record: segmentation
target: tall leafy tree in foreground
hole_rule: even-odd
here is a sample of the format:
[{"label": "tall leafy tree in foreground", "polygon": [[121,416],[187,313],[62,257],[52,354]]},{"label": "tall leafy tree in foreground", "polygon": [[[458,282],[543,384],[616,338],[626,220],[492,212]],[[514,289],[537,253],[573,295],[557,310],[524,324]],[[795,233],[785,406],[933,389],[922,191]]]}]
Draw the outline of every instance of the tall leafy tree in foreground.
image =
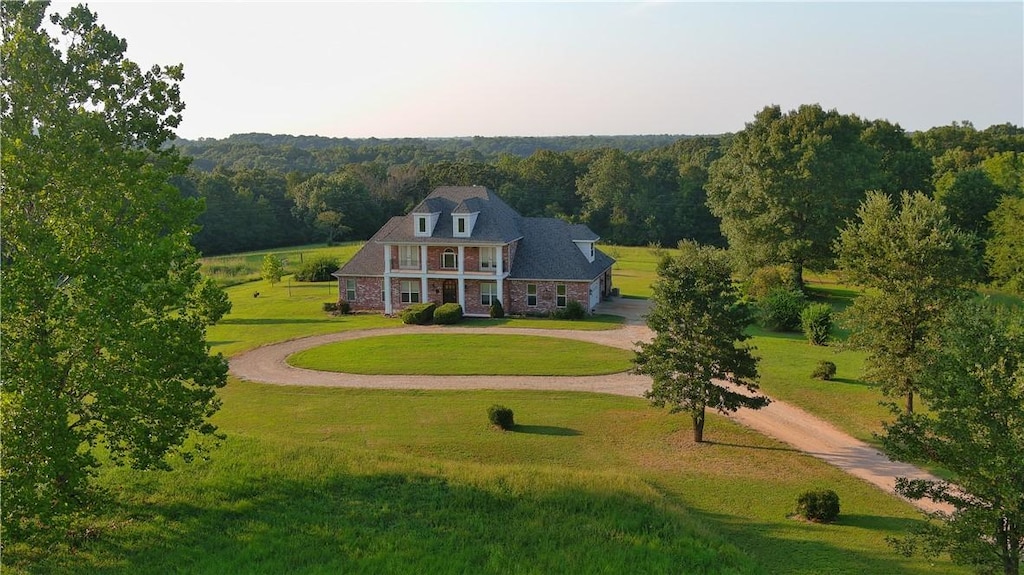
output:
[{"label": "tall leafy tree in foreground", "polygon": [[901,415],[895,423],[887,426],[883,442],[893,457],[934,462],[955,474],[955,482],[897,479],[897,491],[913,500],[925,497],[954,505],[957,509],[950,517],[938,513],[906,539],[896,542],[898,547],[908,554],[922,547],[925,553],[935,555],[947,551],[955,562],[972,566],[982,573],[1019,574],[1024,542],[1024,314],[1019,308],[1000,310],[972,300],[949,312],[928,357],[919,388],[930,412]]},{"label": "tall leafy tree in foreground", "polygon": [[913,412],[915,393],[928,349],[929,337],[947,307],[971,295],[965,285],[977,276],[979,264],[973,247],[974,239],[951,224],[942,205],[920,193],[903,193],[898,206],[886,193],[870,192],[858,211],[856,220],[847,223],[836,244],[838,268],[845,280],[870,289],[856,298],[843,317],[852,331],[847,344],[868,351],[865,379],[879,385],[885,394],[906,396],[906,413]]},{"label": "tall leafy tree in foreground", "polygon": [[[0,399],[3,452],[0,475],[3,486],[2,527],[5,541],[48,535],[62,537],[69,520],[83,511],[91,493],[90,480],[99,464],[127,464],[137,468],[164,468],[171,452],[191,456],[217,431],[207,420],[220,406],[215,390],[226,382],[226,363],[221,356],[210,357],[205,330],[231,307],[223,292],[201,277],[189,236],[201,205],[183,198],[167,179],[187,166],[175,150],[162,147],[180,121],[180,65],[143,70],[125,57],[126,43],[96,22],[96,15],[81,5],[47,23],[48,4],[5,1],[0,6],[3,31],[2,58],[2,243],[2,388]],[[60,39],[51,37],[48,30],[60,31]]]},{"label": "tall leafy tree in foreground", "polygon": [[722,251],[684,243],[682,255],[662,258],[658,266],[658,279],[653,287],[652,305],[646,321],[655,334],[651,343],[638,343],[634,372],[652,377],[652,388],[644,395],[657,407],[669,406],[671,413],[686,412],[692,417],[694,442],[702,442],[706,411],[709,407],[723,413],[736,411],[741,408],[759,409],[769,403],[768,398],[744,393],[757,391],[757,361],[744,341],[749,337],[743,332],[751,320],[750,311],[740,298],[731,278],[731,269]]},{"label": "tall leafy tree in foreground", "polygon": [[803,288],[803,268],[823,268],[831,263],[838,224],[853,215],[866,190],[879,188],[884,182],[879,151],[861,138],[867,124],[857,117],[824,110],[819,105],[806,105],[784,114],[778,106],[765,107],[735,138],[724,155],[711,165],[707,184],[708,204],[713,214],[721,219],[721,228],[732,250],[749,269],[773,263],[791,266],[793,286]]},{"label": "tall leafy tree in foreground", "polygon": [[1024,295],[1024,197],[1004,196],[996,208],[988,216],[991,222],[992,237],[987,241],[985,255],[989,268],[989,272],[1001,286],[1018,294]]}]

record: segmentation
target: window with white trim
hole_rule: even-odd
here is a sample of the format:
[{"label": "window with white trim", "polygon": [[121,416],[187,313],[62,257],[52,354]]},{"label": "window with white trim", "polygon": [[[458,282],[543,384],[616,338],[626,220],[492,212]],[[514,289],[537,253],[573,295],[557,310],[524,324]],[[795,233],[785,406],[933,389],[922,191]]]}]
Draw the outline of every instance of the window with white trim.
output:
[{"label": "window with white trim", "polygon": [[527,284],[527,306],[537,306],[537,284]]},{"label": "window with white trim", "polygon": [[410,303],[420,303],[420,283],[417,279],[410,281],[400,281],[401,295],[401,303],[407,304]]},{"label": "window with white trim", "polygon": [[346,301],[353,302],[356,298],[356,279],[352,278],[346,278]]},{"label": "window with white trim", "polygon": [[496,248],[492,247],[479,247],[479,258],[480,270],[492,270],[496,269]]},{"label": "window with white trim", "polygon": [[427,217],[423,216],[419,216],[417,219],[418,234],[426,234],[428,225],[427,221]]},{"label": "window with white trim", "polygon": [[399,268],[407,269],[412,268],[418,269],[420,266],[419,256],[420,250],[419,246],[413,245],[401,245],[399,248]]},{"label": "window with white trim", "polygon": [[481,304],[488,307],[498,300],[497,293],[497,284],[492,282],[493,283],[483,283],[480,285],[481,299]]},{"label": "window with white trim", "polygon": [[556,307],[566,307],[567,303],[567,293],[565,284],[558,284],[556,287]]},{"label": "window with white trim", "polygon": [[466,233],[466,218],[462,217],[456,218],[457,229],[457,233],[461,235]]},{"label": "window with white trim", "polygon": [[457,254],[453,248],[446,248],[441,256],[441,269],[458,269],[458,261]]}]

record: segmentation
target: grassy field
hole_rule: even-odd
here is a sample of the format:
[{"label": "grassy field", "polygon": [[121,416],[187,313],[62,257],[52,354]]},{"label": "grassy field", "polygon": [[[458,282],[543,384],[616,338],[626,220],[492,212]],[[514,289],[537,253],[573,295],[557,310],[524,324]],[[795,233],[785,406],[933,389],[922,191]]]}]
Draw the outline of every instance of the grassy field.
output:
[{"label": "grassy field", "polygon": [[[914,574],[963,572],[946,565],[904,559],[888,550],[883,538],[907,530],[920,516],[907,505],[820,462],[714,415],[708,420],[708,445],[692,445],[687,418],[650,408],[644,400],[595,394],[528,392],[433,392],[294,388],[233,382],[223,390],[224,407],[214,420],[229,437],[212,459],[169,472],[109,471],[102,479],[118,500],[78,550],[52,549],[35,556],[31,572],[94,573],[661,573]],[[842,498],[842,513],[836,525],[816,525],[790,518],[798,493],[813,487],[833,487]],[[513,408],[518,427],[503,433],[487,424],[486,408],[496,402]]]},{"label": "grassy field", "polygon": [[222,286],[230,286],[255,281],[261,279],[261,267],[264,256],[269,253],[275,254],[283,260],[286,274],[293,274],[307,259],[319,256],[329,256],[338,258],[339,262],[346,262],[360,249],[365,242],[346,242],[333,246],[315,245],[281,248],[236,254],[203,258],[201,270],[206,275],[213,278]]},{"label": "grassy field", "polygon": [[626,371],[632,367],[633,352],[580,341],[548,337],[496,334],[408,334],[367,338],[334,343],[299,352],[288,359],[289,364],[303,368],[359,374],[398,375],[527,375],[544,376],[600,375]]},{"label": "grassy field", "polygon": [[[884,538],[903,533],[921,517],[912,507],[823,463],[712,414],[703,446],[691,443],[688,418],[652,408],[642,399],[578,393],[493,391],[435,392],[284,387],[231,381],[221,392],[223,407],[214,420],[228,438],[210,459],[166,472],[103,470],[100,480],[116,501],[84,536],[55,549],[4,548],[4,573],[554,573],[964,573],[948,564],[905,559],[890,550]],[[860,358],[828,348],[812,348],[800,337],[755,332],[765,391],[819,413],[861,437],[872,427],[870,410],[880,396],[857,382]],[[335,284],[269,286],[259,281],[228,288],[235,310],[208,334],[214,350],[230,355],[275,341],[335,331],[401,325],[380,315],[330,316],[321,311],[322,302],[337,300]],[[657,256],[648,248],[608,248],[617,259],[616,283],[627,297],[649,297]],[[791,518],[798,493],[822,486],[838,491],[843,509],[836,525],[813,525]],[[498,402],[514,409],[517,428],[501,433],[487,423],[486,408]],[[840,364],[837,382],[812,381],[808,374],[821,356]],[[548,327],[547,320],[511,320],[481,325]],[[841,286],[815,286],[843,301]],[[594,320],[587,327],[612,328],[618,321]]]}]

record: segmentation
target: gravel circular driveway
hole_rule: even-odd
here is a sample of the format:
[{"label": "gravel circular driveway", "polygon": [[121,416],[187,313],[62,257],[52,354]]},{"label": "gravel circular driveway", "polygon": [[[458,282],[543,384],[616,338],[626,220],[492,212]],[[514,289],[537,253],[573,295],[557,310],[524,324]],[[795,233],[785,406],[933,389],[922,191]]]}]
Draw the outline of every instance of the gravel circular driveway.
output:
[{"label": "gravel circular driveway", "polygon": [[[507,333],[579,340],[625,349],[634,349],[636,341],[649,341],[651,333],[643,323],[642,316],[646,311],[647,301],[618,298],[600,305],[598,312],[626,316],[625,325],[619,329],[599,331],[555,330],[510,328],[464,328],[448,326],[412,326],[342,332],[298,339],[264,346],[230,358],[230,373],[244,380],[279,385],[407,389],[505,389],[583,391],[641,397],[650,386],[650,378],[626,373],[595,376],[424,376],[360,375],[303,369],[287,365],[286,358],[296,352],[330,343],[360,338],[413,333]],[[839,430],[829,423],[787,403],[776,400],[761,410],[742,410],[728,416],[750,428],[788,444],[807,454],[823,460],[888,492],[894,493],[895,477],[936,479],[912,465],[891,461],[879,451]],[[952,507],[927,500],[910,502],[924,511],[952,512]]]}]

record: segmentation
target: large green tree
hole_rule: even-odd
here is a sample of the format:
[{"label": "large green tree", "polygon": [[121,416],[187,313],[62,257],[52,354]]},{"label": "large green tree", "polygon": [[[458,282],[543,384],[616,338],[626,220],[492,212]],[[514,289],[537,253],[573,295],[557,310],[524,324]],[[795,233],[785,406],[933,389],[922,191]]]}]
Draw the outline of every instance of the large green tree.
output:
[{"label": "large green tree", "polygon": [[902,414],[896,422],[886,426],[883,442],[891,454],[899,458],[931,461],[954,474],[954,482],[898,479],[897,491],[913,500],[925,497],[954,505],[956,511],[949,516],[934,514],[929,522],[900,544],[903,551],[911,552],[921,545],[929,555],[947,551],[955,562],[972,566],[982,573],[1019,574],[1024,546],[1024,313],[1020,308],[999,310],[973,300],[955,308],[947,316],[928,357],[920,384],[920,394],[930,407],[927,413]]},{"label": "large green tree", "polygon": [[188,240],[201,205],[182,196],[167,180],[187,165],[174,149],[164,147],[181,118],[181,66],[141,68],[125,57],[126,43],[96,22],[96,15],[81,5],[49,20],[47,3],[4,1],[0,7],[3,31],[0,107],[2,114],[2,232],[0,278],[2,282],[2,388],[0,399],[3,452],[0,475],[3,486],[2,525],[4,540],[40,535],[64,536],[61,526],[85,508],[94,471],[100,464],[129,464],[138,468],[166,468],[169,454],[191,455],[216,433],[208,419],[220,405],[215,390],[226,382],[226,361],[209,355],[204,331],[231,306],[221,290],[200,276],[196,254]]},{"label": "large green tree", "polygon": [[906,396],[906,412],[913,412],[914,395],[926,357],[929,337],[943,313],[951,304],[970,295],[965,285],[977,276],[979,266],[974,249],[974,238],[951,224],[941,204],[920,193],[902,193],[899,205],[883,192],[870,192],[858,211],[856,220],[847,223],[836,244],[838,269],[845,280],[870,289],[856,298],[842,317],[852,330],[847,344],[867,351],[866,379],[879,385],[885,393]]},{"label": "large green tree", "polygon": [[1004,196],[996,208],[988,215],[991,222],[991,236],[986,244],[985,257],[988,264],[988,272],[999,285],[1016,293],[1024,295],[1024,197]]},{"label": "large green tree", "polygon": [[652,388],[644,395],[657,407],[669,406],[671,413],[684,412],[692,416],[694,441],[702,443],[706,409],[710,408],[725,413],[744,408],[758,409],[770,403],[767,397],[747,394],[757,390],[757,361],[744,341],[749,338],[744,331],[751,321],[750,311],[741,300],[731,277],[731,269],[723,252],[714,248],[683,244],[681,256],[663,258],[657,267],[658,278],[653,287],[652,306],[646,320],[654,335],[652,342],[638,344],[634,372],[652,377]]},{"label": "large green tree", "polygon": [[721,227],[731,249],[749,269],[768,264],[787,264],[793,270],[793,283],[802,287],[803,268],[823,268],[831,263],[838,224],[854,213],[866,190],[880,188],[885,182],[879,150],[861,138],[867,124],[857,117],[824,110],[819,105],[806,105],[784,114],[778,106],[766,107],[736,136],[723,156],[711,165],[707,186],[708,204],[712,212],[721,219]]}]

